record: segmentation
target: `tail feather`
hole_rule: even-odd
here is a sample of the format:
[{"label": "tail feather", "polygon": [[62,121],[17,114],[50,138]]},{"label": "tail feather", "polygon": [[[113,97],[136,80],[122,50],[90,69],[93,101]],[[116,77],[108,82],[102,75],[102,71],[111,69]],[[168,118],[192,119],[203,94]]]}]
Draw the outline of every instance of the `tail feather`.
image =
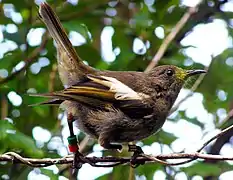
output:
[{"label": "tail feather", "polygon": [[43,105],[60,105],[63,101],[67,100],[70,101],[74,101],[85,104],[89,106],[93,106],[97,108],[99,107],[100,109],[101,107],[103,108],[109,103],[107,103],[103,101],[92,97],[88,97],[81,95],[77,95],[67,94],[60,92],[53,92],[53,93],[35,94],[36,93],[30,94],[28,95],[36,97],[42,97],[51,98],[51,99],[46,101],[35,104],[30,105],[30,106]]},{"label": "tail feather", "polygon": [[[41,17],[46,25],[51,35],[58,45],[59,46],[64,49],[65,52],[71,57],[78,61],[81,59],[77,56],[77,54],[70,41],[63,27],[62,26],[60,21],[58,17],[52,9],[48,4],[44,2],[40,6],[39,13]],[[77,62],[74,64],[72,65],[77,65]]]},{"label": "tail feather", "polygon": [[65,100],[56,99],[52,99],[50,100],[44,101],[39,103],[31,104],[28,106],[32,106],[47,105],[54,106],[58,106]]},{"label": "tail feather", "polygon": [[84,78],[85,74],[91,74],[95,72],[96,70],[89,66],[84,64],[81,59],[77,54],[70,41],[58,17],[52,9],[48,4],[44,2],[45,3],[41,3],[39,10],[39,14],[45,24],[53,39],[56,41],[57,45],[57,53],[58,69],[61,81],[65,87],[68,87],[75,84],[80,81]]},{"label": "tail feather", "polygon": [[52,93],[46,93],[38,94],[40,93],[36,94],[38,93],[32,93],[30,94],[29,95],[29,96],[40,97],[50,98],[50,99],[45,101],[29,105],[30,106],[46,105],[59,105],[65,100],[67,99],[54,95],[56,94]]}]

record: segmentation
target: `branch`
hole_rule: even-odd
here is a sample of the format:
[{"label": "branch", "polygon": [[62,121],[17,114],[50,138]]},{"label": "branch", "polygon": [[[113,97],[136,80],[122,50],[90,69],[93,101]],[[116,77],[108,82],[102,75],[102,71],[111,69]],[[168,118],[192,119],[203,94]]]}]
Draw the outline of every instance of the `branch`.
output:
[{"label": "branch", "polygon": [[0,104],[1,104],[0,118],[2,118],[0,120],[2,120],[6,118],[8,114],[8,104],[7,97],[5,93],[1,92],[0,98],[1,100]]},{"label": "branch", "polygon": [[233,109],[231,109],[228,113],[226,117],[221,121],[223,122],[216,127],[218,128],[222,128],[224,124],[225,125],[229,120],[229,119],[233,118]]},{"label": "branch", "polygon": [[[170,165],[170,166],[186,164],[187,163],[193,161],[197,159],[212,160],[233,160],[233,156],[228,157],[219,155],[214,155],[201,153],[201,152],[209,143],[223,135],[229,131],[233,129],[233,125],[230,126],[219,133],[203,144],[203,146],[194,153],[176,153],[164,155],[159,155],[155,156],[147,155],[143,154],[134,159],[134,163],[137,164],[142,164],[147,163],[158,162],[165,165]],[[39,159],[29,158],[25,158],[14,152],[8,152],[0,156],[0,162],[3,161],[25,164],[32,167],[44,167],[56,164],[71,164],[73,161],[73,155],[69,155],[65,157],[61,158],[49,158]],[[87,163],[95,167],[113,167],[122,164],[128,164],[132,162],[132,158],[130,157],[88,157],[80,156],[79,158],[80,162],[79,163],[83,164]],[[168,159],[189,159],[182,162],[171,163],[163,160],[167,160]]]},{"label": "branch", "polygon": [[21,72],[25,70],[35,61],[37,56],[39,56],[40,52],[44,49],[48,39],[48,35],[49,34],[45,33],[42,38],[42,42],[40,46],[35,49],[24,61],[25,63],[24,67],[23,67],[19,70],[14,72],[10,75],[4,79],[0,79],[0,85],[5,83],[13,79]]},{"label": "branch", "polygon": [[[9,152],[2,155],[0,155],[0,160],[1,162],[6,161],[10,162],[17,163],[25,164],[32,167],[44,167],[57,164],[71,164],[73,161],[73,156],[69,156],[61,158],[49,158],[39,159],[29,158],[25,158],[16,153],[12,152]],[[138,157],[134,160],[135,163],[140,164],[158,162],[158,158],[159,160],[174,159],[195,159],[216,160],[233,160],[233,156],[229,157],[218,155],[213,155],[201,153],[176,153],[164,155],[151,156],[147,155],[142,155]],[[91,165],[97,167],[113,167],[122,164],[129,164],[131,161],[131,157],[85,157],[85,161],[83,162],[81,163],[88,163],[86,161],[91,162]],[[179,165],[184,163],[166,163],[166,165]],[[101,163],[106,163],[104,164],[99,164]]]},{"label": "branch", "polygon": [[[230,141],[231,138],[233,133],[233,129],[230,130],[226,133],[218,138],[207,150],[207,153],[217,155],[219,154],[221,149],[222,149],[223,145]],[[232,124],[233,110],[233,109],[231,109],[228,113],[227,117],[224,119],[223,123],[227,122]],[[204,163],[214,164],[218,162],[215,160],[205,160]],[[204,179],[209,180],[216,179],[214,175],[213,176],[209,175],[210,176],[205,176]],[[229,107],[232,108],[231,106]]]},{"label": "branch", "polygon": [[178,22],[175,26],[174,28],[168,35],[164,40],[159,49],[148,66],[147,67],[145,71],[145,72],[149,72],[153,67],[157,65],[160,59],[161,59],[169,45],[180,31],[187,22],[191,16],[193,14],[197,11],[198,7],[197,9],[198,4],[196,7],[190,7],[188,10]]}]

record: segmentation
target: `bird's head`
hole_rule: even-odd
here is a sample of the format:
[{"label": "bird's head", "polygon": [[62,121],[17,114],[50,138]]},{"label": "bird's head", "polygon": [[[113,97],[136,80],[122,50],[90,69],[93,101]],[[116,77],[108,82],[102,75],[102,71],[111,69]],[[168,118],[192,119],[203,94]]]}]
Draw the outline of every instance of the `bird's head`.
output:
[{"label": "bird's head", "polygon": [[168,95],[171,95],[175,97],[176,98],[186,79],[187,80],[189,77],[203,73],[207,73],[206,72],[205,70],[185,70],[176,66],[170,65],[164,65],[162,66],[158,66],[154,68],[148,74],[151,79],[152,77],[152,82],[155,86],[159,86],[161,90],[163,90],[167,91]]},{"label": "bird's head", "polygon": [[158,66],[154,68],[150,73],[149,71],[149,76],[156,79],[164,81],[164,82],[170,86],[171,85],[174,83],[184,84],[185,80],[192,76],[197,75],[202,73],[206,73],[206,70],[185,70],[176,66],[172,65],[161,65],[163,66]]}]

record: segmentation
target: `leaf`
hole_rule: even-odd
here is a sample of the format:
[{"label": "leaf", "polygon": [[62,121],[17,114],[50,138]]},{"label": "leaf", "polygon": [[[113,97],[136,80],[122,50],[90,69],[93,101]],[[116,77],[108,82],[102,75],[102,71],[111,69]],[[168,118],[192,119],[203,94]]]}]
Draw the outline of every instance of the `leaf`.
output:
[{"label": "leaf", "polygon": [[20,49],[16,49],[12,51],[7,51],[9,52],[5,53],[2,59],[0,59],[0,67],[8,70],[9,72],[7,73],[9,73],[13,70],[11,69],[20,62],[22,54],[22,51]]},{"label": "leaf", "polygon": [[146,145],[150,145],[155,142],[159,142],[160,143],[169,145],[170,144],[175,140],[176,140],[176,137],[171,133],[166,132],[162,130],[159,131],[159,132],[143,140],[143,143]]},{"label": "leaf", "polygon": [[212,176],[217,176],[223,172],[232,169],[232,166],[226,163],[217,163],[213,164],[201,162],[198,162],[188,167],[182,168],[180,169],[183,171],[189,176],[191,176],[198,175],[203,177]]},{"label": "leaf", "polygon": [[143,165],[139,166],[136,170],[136,174],[140,176],[144,175],[146,178],[147,179],[153,179],[153,178],[155,171],[156,171],[160,169],[162,169],[162,165],[159,163],[150,163]]},{"label": "leaf", "polygon": [[112,43],[114,48],[117,47],[119,47],[121,51],[121,53],[117,56],[115,61],[113,62],[109,68],[111,70],[126,70],[129,64],[134,60],[136,56],[133,52],[132,49],[133,37],[132,37],[124,32],[118,28],[117,28],[112,38]]},{"label": "leaf", "polygon": [[6,120],[1,120],[0,123],[0,144],[4,144],[5,148],[20,150],[23,151],[24,154],[29,156],[32,157],[41,157],[43,156],[43,152],[39,149],[36,146],[34,140],[30,137],[20,132],[10,123]]},{"label": "leaf", "polygon": [[5,31],[3,32],[4,38],[15,42],[17,45],[20,45],[25,43],[25,35],[27,32],[27,28],[25,27],[20,28],[16,33],[9,33]]},{"label": "leaf", "polygon": [[[205,106],[209,112],[215,113],[219,107],[227,109],[229,108],[229,104],[233,95],[232,86],[233,82],[233,78],[232,73],[233,75],[233,70],[232,66],[226,64],[227,59],[233,56],[233,48],[230,48],[226,50],[221,54],[213,59],[213,61],[210,67],[208,72],[199,88],[200,91],[203,92],[205,98],[204,103]],[[220,90],[226,91],[227,95],[226,100],[222,100],[217,96],[217,92]]]},{"label": "leaf", "polygon": [[50,179],[51,180],[58,180],[59,179],[59,175],[58,174],[54,174],[52,170],[47,169],[43,168],[39,169],[41,170],[41,173],[49,177]]},{"label": "leaf", "polygon": [[3,141],[7,136],[7,131],[9,128],[9,130],[13,128],[13,125],[6,120],[1,120],[0,123],[0,141]]},{"label": "leaf", "polygon": [[75,31],[79,33],[86,39],[88,43],[90,43],[92,39],[91,38],[90,33],[89,35],[89,31],[86,25],[82,23],[81,25],[79,22],[75,21],[68,21],[64,23],[63,22],[63,26],[69,31]]},{"label": "leaf", "polygon": [[77,47],[76,50],[79,55],[83,60],[87,61],[90,66],[94,66],[95,67],[98,62],[102,59],[99,52],[90,44],[84,44],[84,45]]},{"label": "leaf", "polygon": [[117,166],[115,167],[114,167],[112,172],[109,174],[107,174],[96,179],[97,180],[105,180],[109,179],[110,176],[113,179],[128,179],[129,175],[129,171],[130,167],[128,166]]}]

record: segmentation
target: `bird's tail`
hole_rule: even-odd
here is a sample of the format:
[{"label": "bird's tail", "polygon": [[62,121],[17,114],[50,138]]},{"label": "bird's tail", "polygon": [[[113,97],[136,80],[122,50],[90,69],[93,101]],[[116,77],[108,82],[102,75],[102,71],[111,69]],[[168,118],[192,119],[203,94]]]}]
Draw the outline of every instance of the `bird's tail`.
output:
[{"label": "bird's tail", "polygon": [[36,106],[45,105],[56,106],[60,106],[58,105],[63,104],[61,103],[65,101],[64,100],[56,99],[53,99],[49,100],[37,103],[28,105],[31,106]]},{"label": "bird's tail", "polygon": [[40,94],[32,93],[27,95],[30,95],[28,96],[41,97],[45,97],[50,99],[48,100],[34,104],[30,104],[29,106],[33,106],[46,105],[53,105],[58,106],[64,101],[66,100],[63,98],[58,97],[54,95],[52,94],[54,93],[48,93]]},{"label": "bird's tail", "polygon": [[[67,101],[73,101],[81,103],[89,106],[93,106],[97,108],[100,107],[104,107],[106,106],[106,102],[97,99],[92,97],[92,96],[89,97],[84,95],[86,95],[86,93],[82,91],[79,92],[78,90],[77,94],[67,93],[62,92],[64,91],[60,91],[48,93],[38,94],[34,93],[28,94],[31,96],[38,97],[42,97],[49,98],[49,100],[45,101],[30,105],[30,106],[47,105],[60,105],[62,102]],[[87,94],[89,93],[88,91]]]},{"label": "bird's tail", "polygon": [[84,74],[92,74],[95,70],[89,66],[85,65],[77,54],[70,41],[63,27],[62,26],[60,21],[58,17],[52,9],[46,2],[40,4],[39,10],[39,14],[43,21],[47,27],[49,32],[52,37],[56,42],[57,46],[57,51],[58,67],[59,73],[61,80],[65,86],[70,86],[76,83],[82,79]]}]

